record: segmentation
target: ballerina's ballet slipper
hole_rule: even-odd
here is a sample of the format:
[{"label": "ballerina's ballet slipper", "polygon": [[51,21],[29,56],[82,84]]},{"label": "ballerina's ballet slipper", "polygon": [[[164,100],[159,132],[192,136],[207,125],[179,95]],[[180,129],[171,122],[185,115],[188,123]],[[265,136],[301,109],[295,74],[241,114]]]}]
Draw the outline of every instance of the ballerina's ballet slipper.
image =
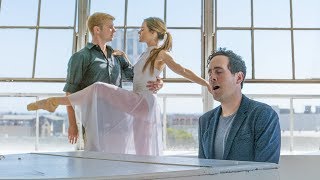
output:
[{"label": "ballerina's ballet slipper", "polygon": [[55,100],[54,98],[47,98],[49,99],[45,99],[31,103],[27,105],[27,109],[28,111],[32,111],[40,109],[42,109],[46,110],[50,112],[54,112],[58,106],[58,105]]}]

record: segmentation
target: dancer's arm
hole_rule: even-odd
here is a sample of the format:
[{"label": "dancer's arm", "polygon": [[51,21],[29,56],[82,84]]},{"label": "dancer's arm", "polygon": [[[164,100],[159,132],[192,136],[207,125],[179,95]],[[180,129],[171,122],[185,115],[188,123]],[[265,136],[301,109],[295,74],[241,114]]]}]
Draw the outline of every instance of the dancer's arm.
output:
[{"label": "dancer's arm", "polygon": [[114,50],[112,54],[112,55],[117,56],[123,56],[125,60],[126,60],[128,64],[132,66],[132,65],[126,53],[120,50]]},{"label": "dancer's arm", "polygon": [[170,56],[169,52],[163,50],[159,53],[158,58],[158,59],[168,66],[172,71],[192,81],[203,86],[206,86],[209,91],[210,93],[211,91],[211,87],[209,83],[204,79],[198,76],[190,70],[186,68],[175,62],[171,55]]},{"label": "dancer's arm", "polygon": [[133,67],[127,55],[122,51],[118,50],[114,50],[112,54],[113,56],[119,60],[120,64],[122,80],[128,81],[132,81],[133,79],[133,75],[134,75],[133,71]]},{"label": "dancer's arm", "polygon": [[[78,129],[76,121],[75,114],[74,110],[72,106],[66,106],[67,108],[68,120],[69,120],[68,137],[69,141],[71,144],[75,144],[77,142],[78,136]],[[66,95],[72,94],[68,92],[67,91]]]}]

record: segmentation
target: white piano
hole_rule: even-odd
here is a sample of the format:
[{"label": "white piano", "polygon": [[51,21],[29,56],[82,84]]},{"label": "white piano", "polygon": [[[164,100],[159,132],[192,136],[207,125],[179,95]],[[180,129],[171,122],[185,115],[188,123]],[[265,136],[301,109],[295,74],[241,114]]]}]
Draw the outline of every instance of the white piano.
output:
[{"label": "white piano", "polygon": [[78,151],[74,152],[42,153],[15,154],[3,156],[0,161],[0,179],[91,179],[161,179],[190,180],[199,179],[203,180],[207,179],[222,180],[275,180],[280,179],[278,165],[271,163],[246,162],[242,161],[211,160],[201,159],[190,157],[169,157],[165,156],[157,157],[116,154],[108,154],[96,152],[91,152]]}]

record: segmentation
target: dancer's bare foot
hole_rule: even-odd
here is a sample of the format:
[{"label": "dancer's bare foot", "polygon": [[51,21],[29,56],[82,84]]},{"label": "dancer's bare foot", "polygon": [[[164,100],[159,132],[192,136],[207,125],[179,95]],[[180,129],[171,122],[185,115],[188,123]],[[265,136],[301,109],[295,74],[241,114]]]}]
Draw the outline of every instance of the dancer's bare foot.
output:
[{"label": "dancer's bare foot", "polygon": [[51,98],[45,99],[31,103],[27,105],[27,109],[28,111],[32,111],[40,109],[42,109],[46,110],[50,112],[54,112],[58,106],[58,103],[57,103],[55,98],[53,97]]}]

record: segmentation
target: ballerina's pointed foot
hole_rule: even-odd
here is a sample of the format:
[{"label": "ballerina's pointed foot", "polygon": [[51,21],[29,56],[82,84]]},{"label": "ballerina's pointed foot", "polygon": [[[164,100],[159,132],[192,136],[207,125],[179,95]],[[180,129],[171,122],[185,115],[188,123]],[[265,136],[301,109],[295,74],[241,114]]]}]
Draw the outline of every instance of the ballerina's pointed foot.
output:
[{"label": "ballerina's pointed foot", "polygon": [[34,111],[39,109],[43,109],[48,111],[50,112],[54,112],[58,106],[57,102],[56,102],[55,98],[47,98],[49,99],[45,99],[31,103],[27,105],[27,110],[30,111]]}]

